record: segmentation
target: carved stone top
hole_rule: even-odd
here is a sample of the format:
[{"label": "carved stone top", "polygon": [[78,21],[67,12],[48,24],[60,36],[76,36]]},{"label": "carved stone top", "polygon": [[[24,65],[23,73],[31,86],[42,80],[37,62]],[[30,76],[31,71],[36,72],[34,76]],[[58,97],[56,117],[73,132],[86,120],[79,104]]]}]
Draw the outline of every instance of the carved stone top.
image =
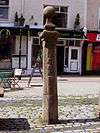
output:
[{"label": "carved stone top", "polygon": [[54,7],[50,6],[48,6],[45,8],[44,9],[43,13],[46,19],[45,28],[47,30],[52,30],[56,27],[55,26],[52,21],[53,16],[55,15],[55,11]]},{"label": "carved stone top", "polygon": [[40,39],[45,40],[45,41],[49,46],[49,44],[52,45],[56,44],[57,40],[58,36],[59,38],[59,34],[56,30],[55,32],[55,26],[52,21],[52,19],[55,14],[55,8],[51,6],[47,6],[44,10],[43,13],[46,19],[46,22],[44,27],[44,31],[39,35]]},{"label": "carved stone top", "polygon": [[55,11],[54,7],[50,6],[48,6],[45,8],[44,9],[43,13],[45,17],[49,19],[50,18],[51,18],[55,15]]}]

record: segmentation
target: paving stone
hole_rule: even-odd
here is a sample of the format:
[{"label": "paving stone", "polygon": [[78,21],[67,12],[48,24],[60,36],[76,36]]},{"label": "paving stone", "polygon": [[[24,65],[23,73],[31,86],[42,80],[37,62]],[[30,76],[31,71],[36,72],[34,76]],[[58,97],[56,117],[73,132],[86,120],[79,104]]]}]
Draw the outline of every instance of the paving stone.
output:
[{"label": "paving stone", "polygon": [[[49,126],[41,127],[43,126],[37,127],[37,123],[36,125],[35,120],[37,118],[37,114],[41,114],[42,110],[41,101],[40,103],[37,101],[42,100],[41,94],[39,95],[37,94],[41,93],[41,87],[39,88],[34,88],[30,87],[32,88],[26,88],[23,90],[16,91],[12,92],[5,92],[5,97],[1,98],[0,99],[0,117],[3,118],[26,118],[31,128],[35,127],[35,129],[30,131],[24,133],[26,133],[31,132],[33,133],[37,131],[40,131],[37,133],[47,133],[47,131],[52,132],[58,132],[69,133],[67,132],[75,133],[73,132],[78,133],[78,129],[80,129],[79,131],[82,133],[88,132],[91,133],[98,132],[99,130],[100,125],[99,124],[100,122],[84,123],[84,121],[81,122],[83,123],[78,123],[80,124],[74,122],[70,123],[66,123],[65,125],[61,124]],[[92,104],[85,105],[85,104],[82,105],[77,102],[77,104],[73,105],[66,104],[66,98],[68,97],[65,97],[61,96],[61,98],[59,98],[59,102],[61,99],[62,101],[64,100],[65,102],[62,102],[62,104],[59,104],[59,119],[62,120],[76,119],[80,119],[87,118],[85,119],[95,118],[96,114],[95,112],[98,105]],[[91,98],[97,97],[97,95],[89,95],[85,96],[83,95],[83,98]],[[74,100],[78,100],[82,99],[82,97],[78,96],[75,99],[75,95],[74,97]],[[13,130],[13,128],[14,123],[9,123],[8,121],[8,124],[11,124]],[[38,80],[35,79],[36,83],[37,84],[38,84]],[[17,128],[21,128],[19,123],[16,124],[20,127]],[[69,96],[70,100],[73,96]],[[28,124],[24,124],[26,125],[22,127],[24,128]],[[93,126],[96,124],[98,126]],[[34,85],[34,81],[32,81],[33,83]],[[71,130],[73,131],[69,131],[69,129]],[[91,129],[89,128],[94,127]],[[64,82],[63,85],[65,85]],[[35,94],[35,95],[32,94],[36,93]],[[18,122],[21,123],[21,121]],[[84,130],[82,128],[83,126]],[[23,133],[25,132],[23,130]],[[33,100],[33,104],[32,102]],[[2,126],[4,126],[3,124]],[[24,85],[24,82],[23,83]],[[86,129],[87,128],[89,129]]]},{"label": "paving stone", "polygon": [[58,132],[54,131],[56,132],[49,132],[52,133],[64,133],[59,131]]},{"label": "paving stone", "polygon": [[74,131],[65,131],[62,133],[74,133]]}]

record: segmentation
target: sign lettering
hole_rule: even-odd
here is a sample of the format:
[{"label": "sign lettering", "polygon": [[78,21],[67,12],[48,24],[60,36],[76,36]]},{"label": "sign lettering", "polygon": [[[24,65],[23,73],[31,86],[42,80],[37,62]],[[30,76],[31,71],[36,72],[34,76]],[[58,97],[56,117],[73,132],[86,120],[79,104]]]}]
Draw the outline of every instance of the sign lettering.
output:
[{"label": "sign lettering", "polygon": [[99,41],[100,41],[100,34],[97,34],[96,40]]}]

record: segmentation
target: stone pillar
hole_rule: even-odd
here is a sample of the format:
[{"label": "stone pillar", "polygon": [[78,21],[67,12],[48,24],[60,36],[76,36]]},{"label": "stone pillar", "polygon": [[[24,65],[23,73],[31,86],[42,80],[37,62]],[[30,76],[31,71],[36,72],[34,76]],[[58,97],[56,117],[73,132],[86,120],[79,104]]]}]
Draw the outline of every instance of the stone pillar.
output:
[{"label": "stone pillar", "polygon": [[59,35],[60,34],[56,31],[54,31],[56,25],[52,24],[52,18],[55,13],[55,9],[53,7],[49,6],[44,9],[44,15],[46,18],[46,23],[44,27],[44,31],[41,33],[40,37],[43,41],[43,73],[43,116],[42,114],[44,123],[49,124],[59,123],[58,122],[58,103],[57,86],[57,79],[56,56],[56,47],[57,39]]},{"label": "stone pillar", "polygon": [[97,112],[97,117],[99,117],[100,119],[100,89],[99,91],[98,102],[98,106],[97,110],[96,114]]}]

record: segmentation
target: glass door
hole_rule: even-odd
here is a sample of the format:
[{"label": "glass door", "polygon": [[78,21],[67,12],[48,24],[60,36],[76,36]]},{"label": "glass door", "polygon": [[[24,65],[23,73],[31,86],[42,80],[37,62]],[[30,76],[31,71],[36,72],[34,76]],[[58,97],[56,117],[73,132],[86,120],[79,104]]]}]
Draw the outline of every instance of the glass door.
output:
[{"label": "glass door", "polygon": [[69,57],[68,66],[68,71],[71,72],[75,72],[73,73],[79,72],[80,67],[79,69],[80,65],[80,54],[79,56],[80,47],[69,47],[69,55],[68,59]]}]

